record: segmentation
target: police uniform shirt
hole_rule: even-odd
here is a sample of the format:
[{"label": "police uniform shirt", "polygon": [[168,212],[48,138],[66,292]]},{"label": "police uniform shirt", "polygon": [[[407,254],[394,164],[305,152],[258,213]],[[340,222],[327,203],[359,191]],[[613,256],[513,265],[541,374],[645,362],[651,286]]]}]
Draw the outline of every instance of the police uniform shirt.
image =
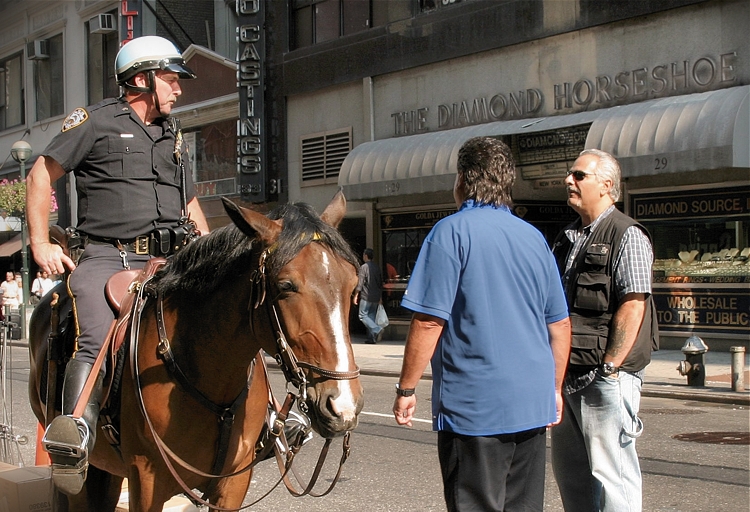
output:
[{"label": "police uniform shirt", "polygon": [[[147,127],[124,99],[110,98],[86,109],[78,108],[67,117],[62,128],[46,148],[44,154],[56,160],[66,172],[74,172],[78,197],[78,229],[92,236],[129,240],[162,226],[175,226],[181,215],[181,172],[174,155],[175,135],[165,119],[157,119],[155,123]],[[194,189],[190,173],[186,172],[187,203],[194,198]]]}]

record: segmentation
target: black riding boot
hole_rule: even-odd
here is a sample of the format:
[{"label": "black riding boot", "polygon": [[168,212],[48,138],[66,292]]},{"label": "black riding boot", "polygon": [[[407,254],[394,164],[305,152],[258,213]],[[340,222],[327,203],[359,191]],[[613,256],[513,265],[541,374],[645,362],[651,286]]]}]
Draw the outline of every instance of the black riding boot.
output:
[{"label": "black riding boot", "polygon": [[101,401],[103,382],[103,372],[98,375],[82,417],[77,419],[72,415],[93,366],[92,364],[72,359],[67,364],[63,386],[62,415],[55,418],[47,428],[43,441],[43,448],[49,452],[52,463],[52,479],[59,491],[69,495],[74,495],[80,492],[86,479],[88,464],[88,455],[94,446]]}]

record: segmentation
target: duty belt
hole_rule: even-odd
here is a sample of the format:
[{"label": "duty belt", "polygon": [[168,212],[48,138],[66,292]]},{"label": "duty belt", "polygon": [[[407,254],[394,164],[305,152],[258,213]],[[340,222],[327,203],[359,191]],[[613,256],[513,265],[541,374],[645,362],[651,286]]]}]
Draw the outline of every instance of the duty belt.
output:
[{"label": "duty belt", "polygon": [[99,237],[91,235],[84,235],[88,243],[92,243],[98,245],[110,245],[117,248],[121,248],[126,251],[134,253],[138,255],[164,255],[163,253],[153,254],[150,247],[151,237],[149,233],[145,235],[139,235],[133,239],[125,240],[120,239]]}]

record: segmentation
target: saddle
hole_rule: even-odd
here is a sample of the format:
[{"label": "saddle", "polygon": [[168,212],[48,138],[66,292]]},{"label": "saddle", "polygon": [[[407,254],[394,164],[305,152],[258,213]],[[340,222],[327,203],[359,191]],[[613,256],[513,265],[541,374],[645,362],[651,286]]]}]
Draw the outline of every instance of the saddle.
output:
[{"label": "saddle", "polygon": [[99,426],[108,441],[115,449],[120,445],[119,432],[119,391],[122,373],[127,355],[121,354],[120,349],[125,341],[131,324],[134,319],[133,314],[136,308],[140,287],[162,267],[166,264],[166,259],[162,257],[157,257],[149,260],[142,270],[123,270],[110,277],[105,286],[105,295],[110,306],[114,311],[116,319],[102,348],[99,359],[107,358],[111,371],[107,372],[102,399],[102,408],[100,412]]},{"label": "saddle", "polygon": [[157,257],[149,260],[142,270],[123,270],[110,277],[105,286],[105,295],[116,316],[114,329],[105,343],[109,350],[109,354],[116,354],[124,341],[126,332],[129,325],[138,290],[144,281],[150,278],[162,267],[166,264],[166,259],[162,257]]}]

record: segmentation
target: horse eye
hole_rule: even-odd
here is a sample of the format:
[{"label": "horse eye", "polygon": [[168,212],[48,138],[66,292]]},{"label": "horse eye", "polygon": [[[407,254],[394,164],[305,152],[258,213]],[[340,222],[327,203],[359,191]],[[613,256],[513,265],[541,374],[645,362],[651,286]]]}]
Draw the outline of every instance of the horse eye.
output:
[{"label": "horse eye", "polygon": [[277,283],[278,290],[282,293],[289,293],[296,292],[297,288],[292,281],[281,281]]}]

